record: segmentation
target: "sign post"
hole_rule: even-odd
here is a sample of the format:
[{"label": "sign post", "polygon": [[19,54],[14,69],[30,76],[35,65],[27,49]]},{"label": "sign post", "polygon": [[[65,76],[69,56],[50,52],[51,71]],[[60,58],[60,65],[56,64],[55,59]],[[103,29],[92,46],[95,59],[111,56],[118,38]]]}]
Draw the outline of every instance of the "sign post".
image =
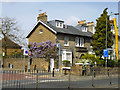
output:
[{"label": "sign post", "polygon": [[24,71],[25,61],[25,55],[28,55],[28,50],[24,49],[24,54],[23,52],[24,58],[23,65],[23,69]]},{"label": "sign post", "polygon": [[103,52],[103,56],[106,57],[106,61],[105,66],[107,69],[107,61],[108,53],[108,49],[104,49]]},{"label": "sign post", "polygon": [[28,51],[29,59],[28,66],[28,70],[30,73],[30,61],[32,52],[30,51]]},{"label": "sign post", "polygon": [[62,53],[61,48],[61,44],[59,43],[58,42],[57,46],[59,49],[59,74],[61,74],[61,57]]}]

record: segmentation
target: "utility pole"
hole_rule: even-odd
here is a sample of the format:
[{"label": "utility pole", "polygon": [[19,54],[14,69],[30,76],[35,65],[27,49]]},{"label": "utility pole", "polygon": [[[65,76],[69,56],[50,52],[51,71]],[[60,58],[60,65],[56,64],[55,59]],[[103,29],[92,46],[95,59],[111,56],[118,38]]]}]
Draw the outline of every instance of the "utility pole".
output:
[{"label": "utility pole", "polygon": [[[107,15],[106,17],[106,51],[107,49]],[[107,56],[106,58],[105,66],[107,69]]]}]

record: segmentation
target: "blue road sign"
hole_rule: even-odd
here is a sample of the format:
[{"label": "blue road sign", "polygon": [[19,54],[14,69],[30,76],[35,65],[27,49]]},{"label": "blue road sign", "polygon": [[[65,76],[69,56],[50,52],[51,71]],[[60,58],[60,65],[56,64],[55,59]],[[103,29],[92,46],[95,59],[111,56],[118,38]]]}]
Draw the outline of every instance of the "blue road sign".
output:
[{"label": "blue road sign", "polygon": [[106,50],[103,50],[103,55],[104,57],[108,57],[108,49],[104,49]]}]

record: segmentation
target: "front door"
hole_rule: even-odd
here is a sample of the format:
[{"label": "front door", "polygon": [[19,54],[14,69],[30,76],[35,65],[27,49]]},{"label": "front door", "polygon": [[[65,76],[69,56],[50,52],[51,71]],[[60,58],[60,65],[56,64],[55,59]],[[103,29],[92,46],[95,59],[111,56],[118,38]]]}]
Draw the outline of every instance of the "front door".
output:
[{"label": "front door", "polygon": [[54,59],[52,57],[50,60],[50,71],[53,71],[54,65]]}]

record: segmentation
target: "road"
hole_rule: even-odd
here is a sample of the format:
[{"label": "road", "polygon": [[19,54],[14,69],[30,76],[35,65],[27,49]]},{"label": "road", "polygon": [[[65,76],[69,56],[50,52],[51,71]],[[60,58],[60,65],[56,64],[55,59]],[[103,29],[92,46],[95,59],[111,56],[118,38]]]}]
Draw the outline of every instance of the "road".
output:
[{"label": "road", "polygon": [[[55,74],[55,77],[52,77],[51,73],[46,73],[48,72],[43,73],[43,72],[38,74],[38,85],[36,84],[37,82],[37,74],[35,73],[28,73],[30,74],[22,73],[3,73],[1,74],[3,79],[1,84],[3,88],[36,88],[37,85],[39,89],[40,88],[68,88],[69,84],[71,88],[118,88],[118,75],[112,75],[111,78],[105,75],[104,77],[104,75],[100,76],[96,76],[95,79],[94,77],[92,82],[92,76],[77,76],[71,75],[70,79],[70,83],[68,82],[69,80],[69,75],[66,75],[58,76],[58,74]],[[110,79],[112,83],[110,85]],[[92,85],[93,82],[93,87]]]}]

